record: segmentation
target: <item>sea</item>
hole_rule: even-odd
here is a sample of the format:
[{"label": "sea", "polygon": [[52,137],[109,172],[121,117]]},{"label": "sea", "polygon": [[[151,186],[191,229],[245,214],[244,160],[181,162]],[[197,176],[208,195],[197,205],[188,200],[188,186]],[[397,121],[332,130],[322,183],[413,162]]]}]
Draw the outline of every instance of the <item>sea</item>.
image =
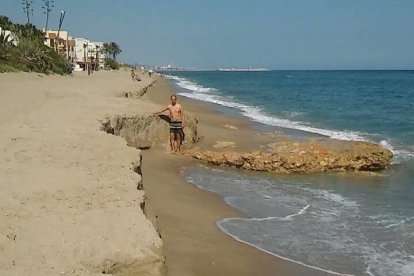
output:
[{"label": "sea", "polygon": [[343,275],[372,275],[393,276],[414,275],[414,71],[264,71],[258,72],[180,71],[166,74],[179,95],[204,102],[224,115],[244,117],[254,122],[252,127],[260,131],[280,131],[295,141],[321,135],[342,140],[367,141],[379,144],[391,150],[394,154],[391,167],[377,174],[369,175],[350,173],[343,174],[279,175],[203,165],[183,168],[182,173],[186,180],[198,187],[221,195],[226,203],[241,211],[245,216],[241,218],[225,218],[217,222],[218,228],[233,238],[274,256],[308,267],[322,274]]}]

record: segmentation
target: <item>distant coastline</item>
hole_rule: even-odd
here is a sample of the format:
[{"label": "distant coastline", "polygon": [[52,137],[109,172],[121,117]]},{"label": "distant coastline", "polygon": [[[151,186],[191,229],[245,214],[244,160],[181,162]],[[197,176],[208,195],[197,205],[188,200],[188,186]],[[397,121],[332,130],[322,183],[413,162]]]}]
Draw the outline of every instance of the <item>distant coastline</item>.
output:
[{"label": "distant coastline", "polygon": [[208,69],[190,68],[182,68],[184,67],[174,68],[156,67],[153,69],[157,72],[161,73],[172,72],[182,71],[186,72],[195,71],[201,72],[199,71],[210,71],[215,72],[213,71],[226,72],[257,72],[272,71],[272,69],[264,68],[251,68],[253,67],[245,68],[233,68],[235,67],[229,68]]},{"label": "distant coastline", "polygon": [[253,68],[249,67],[251,68],[221,68],[217,69],[217,71],[226,72],[255,72],[270,71],[270,69],[264,68]]}]

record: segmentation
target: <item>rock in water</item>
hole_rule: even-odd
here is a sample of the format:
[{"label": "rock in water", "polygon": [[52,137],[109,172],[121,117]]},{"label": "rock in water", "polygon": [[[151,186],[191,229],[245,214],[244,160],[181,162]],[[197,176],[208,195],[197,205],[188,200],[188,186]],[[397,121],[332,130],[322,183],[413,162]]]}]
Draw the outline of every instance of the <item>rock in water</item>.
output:
[{"label": "rock in water", "polygon": [[364,142],[343,142],[340,148],[327,148],[312,142],[296,143],[283,141],[284,145],[273,146],[273,150],[269,152],[263,152],[241,153],[235,151],[231,152],[222,152],[196,149],[192,149],[184,151],[184,155],[218,165],[225,166],[229,166],[258,171],[263,171],[279,173],[306,173],[329,172],[358,171],[378,171],[386,168],[390,165],[393,154],[392,152],[378,145]]}]

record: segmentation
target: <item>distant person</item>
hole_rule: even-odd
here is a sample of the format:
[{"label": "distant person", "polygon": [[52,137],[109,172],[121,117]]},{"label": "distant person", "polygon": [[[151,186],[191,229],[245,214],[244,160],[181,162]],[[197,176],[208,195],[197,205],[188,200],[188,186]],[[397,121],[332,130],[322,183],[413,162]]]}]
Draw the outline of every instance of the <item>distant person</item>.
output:
[{"label": "distant person", "polygon": [[141,79],[138,74],[137,75],[134,69],[131,69],[131,77],[132,81],[141,81]]},{"label": "distant person", "polygon": [[135,79],[135,73],[134,69],[131,69],[131,78],[133,82]]},{"label": "distant person", "polygon": [[158,115],[168,110],[169,111],[170,125],[170,136],[169,134],[171,151],[174,154],[181,153],[181,146],[183,141],[184,135],[183,128],[184,130],[184,114],[183,109],[181,105],[177,103],[177,95],[171,95],[171,104],[164,109],[158,112],[153,113],[154,115]]}]

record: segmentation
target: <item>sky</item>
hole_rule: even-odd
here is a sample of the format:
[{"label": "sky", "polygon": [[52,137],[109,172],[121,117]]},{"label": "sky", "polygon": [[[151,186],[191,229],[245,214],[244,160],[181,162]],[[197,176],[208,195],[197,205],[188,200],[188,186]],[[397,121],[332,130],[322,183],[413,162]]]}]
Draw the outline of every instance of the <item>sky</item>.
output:
[{"label": "sky", "polygon": [[[188,68],[209,69],[231,67],[261,67],[284,70],[399,69],[414,69],[414,0],[199,0],[56,0],[48,26],[57,29],[61,10],[65,10],[66,14],[62,27],[74,37],[82,37],[93,41],[114,42],[118,43],[123,51],[118,59],[133,64],[162,65],[171,64]],[[0,15],[8,16],[14,23],[24,23],[28,20],[22,10],[21,0],[0,0]],[[39,28],[44,28],[45,17],[41,9],[42,0],[33,0],[34,4],[33,23]]]}]

